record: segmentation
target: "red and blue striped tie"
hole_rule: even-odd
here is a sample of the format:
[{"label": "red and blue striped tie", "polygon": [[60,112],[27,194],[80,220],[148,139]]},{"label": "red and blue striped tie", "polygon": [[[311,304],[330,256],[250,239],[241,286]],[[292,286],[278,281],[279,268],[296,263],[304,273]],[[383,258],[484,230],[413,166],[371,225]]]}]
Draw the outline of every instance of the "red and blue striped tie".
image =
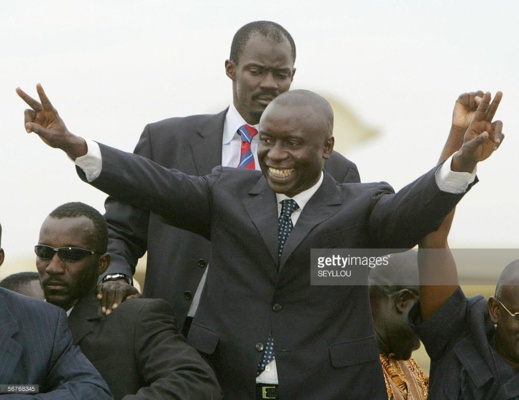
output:
[{"label": "red and blue striped tie", "polygon": [[249,125],[243,125],[237,130],[241,136],[242,143],[241,144],[241,154],[239,163],[238,168],[243,169],[255,169],[255,163],[253,155],[251,149],[251,143],[254,136],[258,133],[256,129]]}]

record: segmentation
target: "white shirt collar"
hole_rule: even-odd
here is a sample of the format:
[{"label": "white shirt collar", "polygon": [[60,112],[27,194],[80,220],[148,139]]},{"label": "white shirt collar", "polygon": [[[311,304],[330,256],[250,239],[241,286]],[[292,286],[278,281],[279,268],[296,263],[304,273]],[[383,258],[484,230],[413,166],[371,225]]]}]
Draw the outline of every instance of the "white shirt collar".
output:
[{"label": "white shirt collar", "polygon": [[[299,209],[301,212],[313,195],[314,195],[321,185],[324,179],[324,174],[321,170],[321,174],[319,180],[313,186],[306,190],[292,197],[293,200],[295,200],[299,207]],[[285,199],[290,198],[284,194],[276,193],[276,197],[279,208],[280,206],[280,202]]]},{"label": "white shirt collar", "polygon": [[[222,144],[226,144],[230,143],[237,133],[239,128],[247,123],[237,110],[232,102],[226,114],[224,125],[223,138]],[[259,124],[255,124],[257,125],[253,125],[258,131],[259,127]]]}]

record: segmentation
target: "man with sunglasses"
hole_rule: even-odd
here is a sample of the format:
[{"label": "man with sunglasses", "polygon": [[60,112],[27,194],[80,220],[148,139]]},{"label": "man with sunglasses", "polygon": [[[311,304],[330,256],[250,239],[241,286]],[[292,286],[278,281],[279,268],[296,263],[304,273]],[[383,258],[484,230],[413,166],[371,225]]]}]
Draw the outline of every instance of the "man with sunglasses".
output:
[{"label": "man with sunglasses", "polygon": [[[113,399],[106,383],[80,350],[72,344],[72,339],[63,310],[39,300],[28,297],[0,287],[0,397],[12,399],[26,398],[63,400],[68,399],[89,400],[93,399],[104,400]],[[1,246],[2,229],[0,224],[0,267],[4,259],[4,252]]]},{"label": "man with sunglasses", "polygon": [[468,299],[458,283],[456,263],[450,250],[447,241],[453,214],[452,212],[437,231],[426,236],[420,244],[419,253],[420,283],[420,301],[410,310],[409,317],[411,325],[422,341],[431,359],[431,368],[428,400],[459,399],[483,400],[494,399],[519,399],[519,260],[514,261],[505,267],[498,280],[495,291],[495,295],[487,300],[480,295]]},{"label": "man with sunglasses", "polygon": [[217,399],[221,397],[219,386],[212,370],[195,349],[188,345],[178,329],[170,307],[163,299],[130,299],[120,306],[109,317],[103,314],[95,295],[95,290],[99,274],[103,273],[109,265],[110,257],[107,253],[107,225],[101,214],[93,208],[83,203],[76,202],[65,204],[55,209],[42,224],[38,243],[35,247],[36,263],[46,300],[66,310],[69,316],[68,321],[74,341],[91,361],[107,382],[116,399],[121,399],[128,395],[136,399]]}]

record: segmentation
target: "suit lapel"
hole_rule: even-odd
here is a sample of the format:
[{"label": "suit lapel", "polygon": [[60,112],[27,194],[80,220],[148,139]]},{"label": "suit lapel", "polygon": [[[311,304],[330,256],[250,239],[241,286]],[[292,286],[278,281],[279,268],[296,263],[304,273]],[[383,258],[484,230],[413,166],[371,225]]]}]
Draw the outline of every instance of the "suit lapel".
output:
[{"label": "suit lapel", "polygon": [[94,329],[97,321],[104,317],[101,310],[100,304],[94,294],[92,294],[84,297],[75,305],[68,319],[70,329],[72,333],[74,344],[79,344],[84,337],[91,333]]},{"label": "suit lapel", "polygon": [[262,238],[273,260],[275,265],[277,265],[277,249],[278,245],[277,238],[277,227],[278,223],[276,197],[271,189],[262,175],[256,184],[249,193],[248,197],[242,200],[244,206],[251,219]]},{"label": "suit lapel", "polygon": [[19,360],[22,354],[22,345],[12,338],[14,335],[19,332],[19,326],[17,321],[11,313],[7,305],[8,300],[4,295],[0,293],[0,319],[1,323],[0,332],[0,360],[3,360],[0,364],[0,376],[3,382],[9,382],[12,378]]},{"label": "suit lapel", "polygon": [[198,129],[197,135],[192,135],[191,146],[195,163],[199,176],[210,174],[212,169],[216,166],[222,165],[222,142],[225,117],[227,110],[225,110],[217,114],[205,124]]},{"label": "suit lapel", "polygon": [[287,240],[284,247],[282,257],[280,263],[280,270],[282,269],[286,261],[299,245],[308,235],[313,228],[333,215],[337,212],[338,208],[337,206],[341,205],[343,201],[337,188],[336,183],[331,176],[325,172],[324,180],[321,186],[308,202],[302,212],[293,230]]},{"label": "suit lapel", "polygon": [[[322,185],[306,205],[285,245],[280,265],[280,270],[288,258],[299,245],[308,235],[313,228],[336,213],[339,205],[341,205],[343,201],[337,188],[336,183],[326,172]],[[265,179],[261,177],[255,186],[249,193],[249,197],[243,200],[243,204],[265,243],[275,264],[277,264],[278,240],[277,241],[278,229],[278,217],[276,197],[274,193],[268,185]]]}]

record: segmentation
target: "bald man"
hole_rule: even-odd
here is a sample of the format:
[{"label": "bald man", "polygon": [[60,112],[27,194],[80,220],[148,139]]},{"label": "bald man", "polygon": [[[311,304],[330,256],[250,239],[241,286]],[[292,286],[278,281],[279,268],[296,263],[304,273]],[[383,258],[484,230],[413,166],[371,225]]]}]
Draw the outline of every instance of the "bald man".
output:
[{"label": "bald man", "polygon": [[[438,231],[427,236],[421,244],[419,260],[421,289],[420,300],[410,311],[409,316],[412,326],[423,342],[431,360],[429,400],[437,400],[449,398],[472,399],[519,399],[519,346],[517,340],[519,329],[519,260],[511,262],[503,271],[496,285],[495,295],[487,300],[481,295],[467,299],[458,283],[456,265],[447,243],[447,237],[450,226],[450,219]],[[439,277],[443,278],[444,284],[440,285]]]},{"label": "bald man", "polygon": [[433,169],[396,194],[388,184],[339,184],[322,168],[333,150],[333,113],[330,105],[320,95],[304,90],[285,92],[271,102],[261,116],[258,158],[262,172],[217,167],[210,176],[196,177],[164,168],[148,160],[85,140],[70,133],[40,86],[37,87],[41,104],[18,88],[18,93],[32,109],[26,111],[26,130],[40,135],[48,145],[62,149],[78,165],[82,177],[96,187],[124,201],[157,213],[169,223],[211,239],[211,266],[204,292],[187,340],[213,364],[226,399],[264,398],[349,399],[385,398],[386,392],[371,320],[367,285],[347,286],[311,286],[310,281],[310,249],[315,248],[410,248],[428,232],[433,231],[461,198],[474,178],[473,172],[478,162],[490,156],[500,145],[502,124],[491,122],[499,101],[490,103],[490,94],[486,93],[464,138],[462,150],[440,167]]}]

